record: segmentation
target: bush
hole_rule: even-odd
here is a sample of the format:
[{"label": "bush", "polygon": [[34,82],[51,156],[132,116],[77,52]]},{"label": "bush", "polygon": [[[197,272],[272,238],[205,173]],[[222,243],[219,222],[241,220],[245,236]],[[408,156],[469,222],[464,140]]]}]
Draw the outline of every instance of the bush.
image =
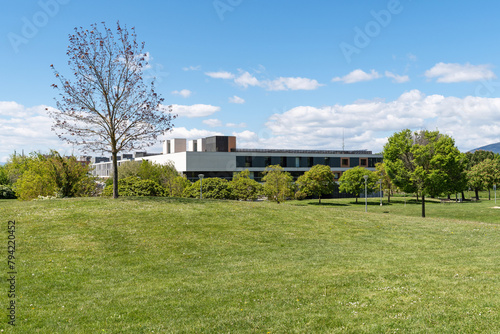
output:
[{"label": "bush", "polygon": [[305,192],[301,191],[297,191],[295,194],[295,199],[298,200],[303,200],[308,196]]},{"label": "bush", "polygon": [[[156,182],[151,180],[142,180],[136,177],[127,177],[118,181],[118,189],[120,196],[165,196],[165,189]],[[109,185],[105,187],[103,192],[103,196],[113,196],[113,185]]]},{"label": "bush", "polygon": [[[203,180],[202,190],[203,194],[203,198],[212,199],[233,199],[230,185],[228,181],[224,179],[216,178],[208,178]],[[200,179],[185,189],[183,193],[183,197],[190,197],[195,198],[200,196]]]},{"label": "bush", "polygon": [[0,185],[0,199],[15,199],[16,197],[16,196],[11,186],[5,185]]},{"label": "bush", "polygon": [[232,181],[230,183],[233,198],[243,200],[256,200],[263,190],[263,186],[256,181],[252,179],[250,179],[248,170],[244,170],[234,176]]}]

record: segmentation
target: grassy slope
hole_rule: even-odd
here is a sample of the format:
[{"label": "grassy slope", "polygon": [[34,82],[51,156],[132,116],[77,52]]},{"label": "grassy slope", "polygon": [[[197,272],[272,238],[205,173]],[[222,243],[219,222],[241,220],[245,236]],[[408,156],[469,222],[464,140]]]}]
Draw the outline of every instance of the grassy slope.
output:
[{"label": "grassy slope", "polygon": [[[498,296],[500,289],[499,210],[490,209],[491,202],[428,205],[428,217],[453,216],[459,220],[439,218],[418,218],[420,206],[396,204],[379,207],[375,198],[366,215],[363,204],[350,206],[350,200],[328,200],[324,206],[313,205],[314,201],[294,202],[287,204],[206,201],[179,199],[122,199],[116,201],[109,199],[76,199],[26,202],[0,201],[0,215],[5,236],[7,219],[17,219],[17,333],[233,333],[364,333],[418,332],[435,333],[498,333],[500,300]],[[0,293],[0,305],[7,305],[7,293]],[[0,329],[9,328],[5,321],[0,321]]]}]

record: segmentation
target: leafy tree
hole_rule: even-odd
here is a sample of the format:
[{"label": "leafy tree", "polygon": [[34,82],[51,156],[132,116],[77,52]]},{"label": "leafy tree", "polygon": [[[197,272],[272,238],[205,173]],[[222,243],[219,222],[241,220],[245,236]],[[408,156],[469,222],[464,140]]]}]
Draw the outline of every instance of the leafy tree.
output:
[{"label": "leafy tree", "polygon": [[437,131],[429,131],[425,130],[416,132],[406,129],[390,137],[387,144],[384,147],[384,162],[386,165],[386,171],[391,178],[394,184],[402,189],[407,193],[409,189],[415,190],[422,195],[422,217],[425,217],[425,195],[436,196],[442,193],[446,193],[455,192],[457,186],[453,182],[455,176],[460,175],[465,167],[465,160],[463,156],[455,146],[454,140],[449,136],[441,134]]},{"label": "leafy tree", "polygon": [[377,175],[382,183],[382,190],[386,192],[388,197],[388,201],[390,204],[390,198],[396,190],[397,188],[393,183],[386,171],[384,163],[377,163],[375,166]]},{"label": "leafy tree", "polygon": [[476,200],[479,200],[478,190],[482,189],[486,189],[490,190],[493,186],[500,183],[500,164],[497,160],[493,160],[488,158],[473,166],[467,173],[468,183],[471,187],[475,189]]},{"label": "leafy tree", "polygon": [[235,199],[246,200],[256,200],[261,192],[262,192],[263,186],[254,180],[249,177],[250,173],[247,169],[239,173],[238,173],[233,176],[233,180],[230,182],[233,196]]},{"label": "leafy tree", "polygon": [[10,182],[7,171],[5,167],[0,165],[0,185],[9,185],[10,183]]},{"label": "leafy tree", "polygon": [[[482,162],[487,159],[493,160],[500,161],[500,154],[495,154],[494,152],[481,150],[479,150],[472,152],[465,152],[467,164],[466,170],[467,178],[471,175],[471,176],[475,174],[475,172],[472,172],[472,168],[476,165]],[[467,185],[474,190],[476,199],[479,200],[479,192],[483,187],[482,183],[477,180],[478,179],[473,180],[467,179]],[[474,186],[479,184],[479,187]]]},{"label": "leafy tree", "polygon": [[[202,180],[202,188],[203,198],[210,199],[232,199],[231,189],[228,181],[224,179],[218,178],[207,178]],[[199,198],[200,194],[200,180],[199,180],[184,189],[183,196],[186,197]]]},{"label": "leafy tree", "polygon": [[285,201],[287,197],[293,196],[294,192],[293,185],[293,177],[287,172],[279,165],[271,165],[267,166],[263,173],[264,177],[261,179],[264,181],[263,190],[264,194],[270,199],[278,203]]},{"label": "leafy tree", "polygon": [[75,28],[75,33],[69,37],[69,44],[67,52],[71,72],[74,76],[74,82],[66,78],[51,65],[62,86],[52,85],[61,92],[57,104],[57,109],[47,109],[54,120],[53,128],[62,140],[82,147],[84,151],[110,152],[113,160],[113,197],[118,198],[118,177],[117,154],[122,151],[131,151],[154,144],[158,136],[172,127],[171,120],[176,117],[170,114],[171,110],[161,110],[162,98],[155,92],[154,81],[149,84],[145,83],[143,72],[148,64],[148,56],[144,51],[144,43],[140,44],[136,41],[135,31],[132,27],[131,32],[117,24],[116,34],[103,23],[101,32],[97,24],[93,24],[90,29]]},{"label": "leafy tree", "polygon": [[368,178],[366,184],[367,191],[371,192],[375,189],[378,179],[377,174],[363,167],[358,166],[347,170],[348,171],[343,172],[339,180],[340,185],[339,190],[342,192],[351,194],[356,197],[356,203],[358,203],[358,199],[365,190],[365,180],[364,176],[368,174]]},{"label": "leafy tree", "polygon": [[93,178],[89,173],[89,167],[78,162],[75,157],[62,157],[55,151],[51,151],[49,155],[44,155],[37,153],[32,153],[27,157],[20,159],[13,159],[13,163],[12,170],[17,173],[14,188],[19,199],[24,200],[32,199],[41,196],[51,196],[56,195],[62,197],[86,196],[94,194],[96,185]]},{"label": "leafy tree", "polygon": [[319,200],[319,203],[321,203],[321,195],[326,194],[330,194],[335,190],[335,184],[334,175],[331,171],[330,167],[325,165],[315,165],[308,171],[307,171],[297,179],[297,184],[300,190],[310,196],[318,196]]}]

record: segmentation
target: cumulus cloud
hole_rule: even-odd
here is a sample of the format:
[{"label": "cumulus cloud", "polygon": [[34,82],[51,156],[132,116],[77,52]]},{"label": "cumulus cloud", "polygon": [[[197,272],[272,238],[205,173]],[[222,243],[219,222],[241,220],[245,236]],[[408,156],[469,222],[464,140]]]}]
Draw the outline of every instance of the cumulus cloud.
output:
[{"label": "cumulus cloud", "polygon": [[208,125],[210,127],[218,127],[222,126],[222,122],[220,120],[216,119],[206,119],[208,120],[203,120],[202,123]]},{"label": "cumulus cloud", "polygon": [[244,104],[245,102],[246,101],[242,98],[235,95],[234,96],[229,98],[229,102],[231,103],[238,104]]},{"label": "cumulus cloud", "polygon": [[25,154],[35,151],[47,152],[51,149],[55,149],[62,154],[72,154],[72,148],[68,145],[59,140],[56,134],[50,130],[53,122],[45,110],[49,106],[42,105],[31,107],[26,107],[14,101],[0,101],[0,162],[5,162],[14,151],[20,153],[24,150]]},{"label": "cumulus cloud", "polygon": [[475,81],[493,79],[497,77],[492,70],[491,72],[491,65],[472,65],[468,63],[464,64],[464,65],[456,63],[444,63],[440,62],[430,69],[425,72],[425,75],[428,79],[437,78],[436,81],[442,83],[470,82]]},{"label": "cumulus cloud", "polygon": [[192,93],[191,91],[186,89],[183,89],[179,91],[177,90],[170,92],[174,95],[177,95],[181,96],[185,98],[189,97]]},{"label": "cumulus cloud", "polygon": [[260,86],[261,84],[257,78],[253,76],[248,72],[243,72],[243,73],[238,76],[238,77],[234,79],[234,82],[238,85],[243,87],[246,88],[249,86]]},{"label": "cumulus cloud", "polygon": [[269,79],[261,80],[247,71],[239,70],[240,74],[236,75],[230,72],[223,71],[219,72],[206,72],[205,74],[213,78],[224,79],[232,79],[235,84],[246,89],[249,87],[260,87],[270,91],[299,90],[314,90],[322,86],[317,80],[300,77],[281,77],[274,79]]},{"label": "cumulus cloud", "polygon": [[232,79],[235,77],[232,73],[224,71],[219,71],[221,72],[205,72],[205,76],[206,75],[212,78],[221,79]]},{"label": "cumulus cloud", "polygon": [[438,95],[427,95],[415,89],[404,93],[395,100],[389,101],[378,99],[367,101],[359,101],[349,104],[318,107],[310,106],[299,106],[270,116],[263,129],[256,134],[248,130],[241,133],[243,137],[238,139],[238,145],[242,147],[265,148],[330,149],[341,149],[344,135],[346,149],[368,149],[374,152],[381,152],[389,135],[406,128],[414,130],[425,129],[437,129],[441,132],[452,136],[461,150],[465,151],[470,149],[499,141],[500,117],[500,98],[488,98],[468,96],[463,98]]},{"label": "cumulus cloud", "polygon": [[323,85],[316,80],[306,78],[298,77],[281,77],[277,79],[265,81],[264,84],[268,90],[274,91],[293,90],[314,90],[318,88]]},{"label": "cumulus cloud", "polygon": [[220,107],[216,106],[209,105],[203,104],[185,105],[181,105],[173,104],[172,109],[173,113],[178,115],[180,117],[186,117],[190,118],[205,117],[211,115],[216,112],[220,111]]},{"label": "cumulus cloud", "polygon": [[369,81],[380,78],[381,76],[378,72],[373,69],[368,73],[367,73],[360,69],[357,69],[342,77],[336,77],[332,79],[332,82],[341,82],[349,84],[359,82],[365,81]]},{"label": "cumulus cloud", "polygon": [[386,77],[394,79],[392,81],[396,83],[403,83],[409,81],[409,76],[407,75],[403,75],[405,76],[398,75],[388,71],[386,71],[385,74]]}]

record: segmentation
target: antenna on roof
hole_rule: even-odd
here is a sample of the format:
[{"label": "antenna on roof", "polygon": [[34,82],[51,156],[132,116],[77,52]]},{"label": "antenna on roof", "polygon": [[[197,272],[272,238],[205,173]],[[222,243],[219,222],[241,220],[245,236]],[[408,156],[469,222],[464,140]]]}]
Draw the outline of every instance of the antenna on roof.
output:
[{"label": "antenna on roof", "polygon": [[343,127],[342,140],[342,150],[345,151],[345,147],[344,134],[344,130],[345,130]]}]

